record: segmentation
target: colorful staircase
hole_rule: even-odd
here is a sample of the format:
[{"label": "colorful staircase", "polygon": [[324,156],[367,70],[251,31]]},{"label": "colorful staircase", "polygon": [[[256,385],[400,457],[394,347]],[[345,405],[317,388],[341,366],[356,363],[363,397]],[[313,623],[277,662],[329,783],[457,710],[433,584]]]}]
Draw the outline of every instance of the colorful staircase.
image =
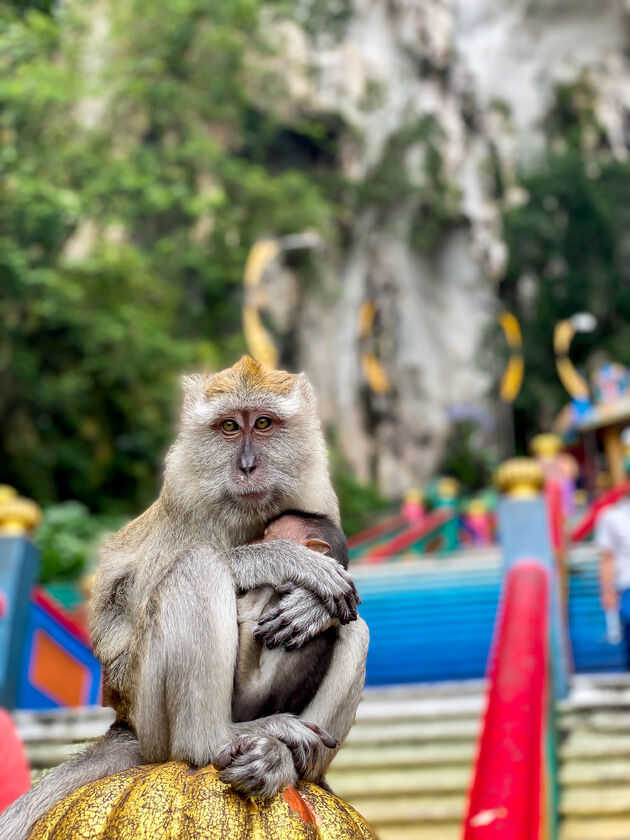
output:
[{"label": "colorful staircase", "polygon": [[483,702],[484,685],[481,680],[458,683],[440,683],[422,686],[367,690],[359,708],[356,722],[345,744],[330,769],[328,780],[335,793],[355,806],[373,826],[381,840],[459,840]]},{"label": "colorful staircase", "polygon": [[[356,807],[374,827],[381,840],[460,840],[484,700],[484,683],[477,681],[367,691],[360,706],[355,727],[332,766],[328,778],[335,792]],[[558,704],[560,809],[559,840],[630,840],[630,675],[597,675],[579,675],[572,678],[570,696]]]},{"label": "colorful staircase", "polygon": [[560,816],[559,840],[628,840],[630,836],[630,674],[605,675],[595,676],[579,675],[573,678],[571,692],[568,698],[559,704],[560,746],[559,750]]}]

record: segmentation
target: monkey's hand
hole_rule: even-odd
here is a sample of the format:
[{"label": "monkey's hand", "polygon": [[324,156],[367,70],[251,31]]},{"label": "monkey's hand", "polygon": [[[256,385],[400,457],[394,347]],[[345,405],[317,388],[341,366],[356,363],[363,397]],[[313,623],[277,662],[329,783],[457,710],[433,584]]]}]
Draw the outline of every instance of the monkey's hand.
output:
[{"label": "monkey's hand", "polygon": [[221,771],[220,778],[242,793],[270,797],[279,792],[284,786],[297,783],[298,779],[309,774],[323,751],[327,753],[338,746],[338,741],[318,726],[287,714],[280,714],[246,723],[239,724],[235,739],[220,750],[213,763]]},{"label": "monkey's hand", "polygon": [[319,597],[306,589],[289,583],[276,586],[276,593],[283,595],[279,604],[272,608],[261,617],[253,633],[255,638],[264,642],[268,648],[283,646],[288,650],[294,650],[300,648],[310,640],[331,626],[332,620],[330,614]]},{"label": "monkey's hand", "polygon": [[231,566],[236,588],[244,591],[268,584],[275,586],[289,582],[306,589],[318,596],[331,617],[338,618],[341,623],[347,623],[357,618],[357,605],[360,601],[356,588],[348,572],[333,559],[289,540],[282,539],[239,547],[231,550],[227,556]]}]

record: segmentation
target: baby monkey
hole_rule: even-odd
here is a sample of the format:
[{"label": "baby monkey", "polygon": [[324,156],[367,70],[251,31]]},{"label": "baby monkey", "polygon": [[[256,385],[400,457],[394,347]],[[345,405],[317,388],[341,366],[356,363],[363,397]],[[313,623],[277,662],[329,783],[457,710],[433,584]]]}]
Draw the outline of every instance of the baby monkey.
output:
[{"label": "baby monkey", "polygon": [[[298,618],[304,613],[304,599],[312,596],[316,601],[318,596],[301,591],[298,598],[292,599],[293,584],[287,583],[275,588],[268,586],[249,591],[236,599],[239,630],[239,649],[235,677],[232,713],[234,721],[246,721],[281,712],[299,715],[316,694],[330,666],[338,633],[338,622],[332,619],[313,637],[306,621],[302,627]],[[268,522],[261,541],[288,539],[332,558],[346,569],[348,564],[348,553],[344,534],[331,518],[322,514],[315,514],[296,511],[286,511]]]}]

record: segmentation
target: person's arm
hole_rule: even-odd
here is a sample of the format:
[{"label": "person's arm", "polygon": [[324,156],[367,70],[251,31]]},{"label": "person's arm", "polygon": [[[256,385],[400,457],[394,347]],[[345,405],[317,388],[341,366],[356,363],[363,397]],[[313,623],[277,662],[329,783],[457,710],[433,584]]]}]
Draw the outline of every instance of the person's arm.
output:
[{"label": "person's arm", "polygon": [[613,550],[602,550],[600,557],[600,578],[601,600],[604,610],[616,610],[618,606],[618,599],[615,581],[615,560]]},{"label": "person's arm", "polygon": [[616,610],[618,605],[618,598],[616,589],[615,546],[614,535],[608,512],[604,511],[597,520],[595,534],[595,543],[600,552],[600,564],[599,568],[601,601],[604,610]]}]

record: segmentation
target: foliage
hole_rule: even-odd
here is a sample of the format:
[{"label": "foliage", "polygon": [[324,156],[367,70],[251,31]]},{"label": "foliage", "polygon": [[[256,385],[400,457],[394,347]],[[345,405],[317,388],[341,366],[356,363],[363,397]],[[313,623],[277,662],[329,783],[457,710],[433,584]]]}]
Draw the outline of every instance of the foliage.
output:
[{"label": "foliage", "polygon": [[43,519],[35,534],[34,541],[40,551],[42,565],[39,579],[44,583],[66,579],[75,579],[92,566],[95,560],[96,549],[104,534],[119,528],[122,524],[122,518],[116,517],[90,514],[89,510],[78,501],[69,501],[47,507],[43,513]]},{"label": "foliage", "polygon": [[476,424],[470,422],[454,423],[444,449],[445,454],[436,473],[454,477],[462,484],[463,492],[480,490],[491,484],[493,473],[499,462],[497,451],[488,443],[487,436]]},{"label": "foliage", "polygon": [[363,530],[374,523],[375,519],[391,510],[391,502],[385,499],[374,484],[361,482],[353,476],[347,464],[338,453],[333,452],[331,460],[333,484],[338,495],[341,509],[342,527],[346,535],[350,536]]},{"label": "foliage", "polygon": [[[0,1],[0,161],[5,176],[0,187],[0,445],[4,456],[2,479],[45,505],[76,498],[94,511],[131,514],[146,506],[155,494],[161,458],[174,429],[179,371],[228,364],[244,349],[241,333],[241,275],[250,246],[259,237],[316,229],[333,248],[346,232],[349,219],[370,205],[387,225],[413,215],[412,230],[403,232],[421,249],[432,249],[441,231],[456,217],[458,197],[447,183],[439,149],[442,139],[434,120],[419,121],[391,139],[381,162],[360,185],[342,176],[341,141],[358,141],[339,114],[314,115],[287,103],[284,71],[259,23],[262,11],[297,18],[311,35],[341,37],[352,13],[353,0],[305,0],[296,6],[283,0],[169,0],[153,6],[136,0],[112,0],[105,4]],[[351,530],[358,528],[380,504],[375,494],[347,480],[347,509]],[[308,277],[308,256],[298,255],[301,276]],[[418,179],[408,177],[416,162]]]},{"label": "foliage", "polygon": [[[0,207],[0,438],[3,455],[3,479],[44,504],[78,498],[94,510],[131,512],[145,506],[155,493],[159,461],[172,434],[177,401],[177,377],[181,369],[229,364],[243,348],[240,332],[240,294],[242,270],[249,247],[257,237],[315,228],[329,236],[333,210],[316,179],[281,158],[288,134],[298,149],[313,136],[326,136],[328,125],[278,122],[269,108],[262,111],[251,90],[266,83],[268,48],[258,30],[260,0],[169,0],[168,7],[112,0],[105,19],[101,7],[58,3],[51,14],[3,3],[0,30],[1,163],[5,172]],[[272,98],[279,83],[269,81],[268,92]]]},{"label": "foliage", "polygon": [[597,318],[597,331],[590,335],[576,335],[570,350],[573,363],[584,367],[595,349],[605,351],[615,360],[630,365],[630,162],[615,160],[605,145],[603,132],[596,130],[587,89],[582,82],[577,88],[561,88],[550,116],[548,149],[535,168],[522,174],[521,181],[528,197],[525,204],[507,211],[504,218],[505,239],[509,250],[509,261],[501,292],[506,305],[517,315],[522,325],[526,376],[523,388],[515,404],[515,423],[518,442],[522,448],[535,429],[548,429],[556,413],[569,399],[558,379],[553,362],[553,330],[557,321],[580,311],[592,312]]}]

